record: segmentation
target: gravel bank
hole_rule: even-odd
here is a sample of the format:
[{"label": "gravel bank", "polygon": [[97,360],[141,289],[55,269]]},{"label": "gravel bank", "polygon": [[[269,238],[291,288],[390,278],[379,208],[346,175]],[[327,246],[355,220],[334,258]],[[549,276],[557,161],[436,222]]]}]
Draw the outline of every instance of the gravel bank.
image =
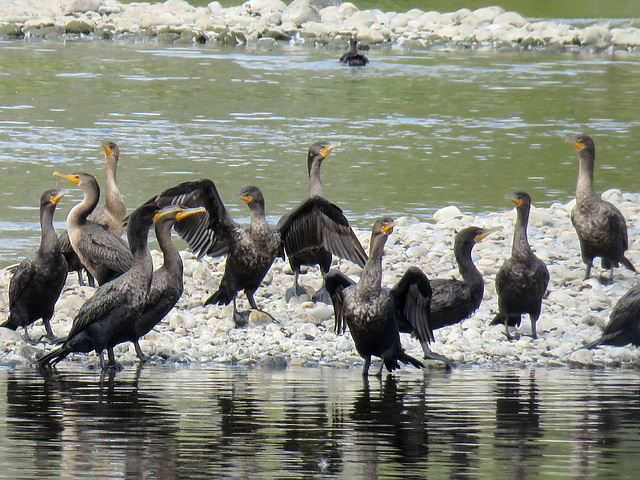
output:
[{"label": "gravel bank", "polygon": [[215,0],[204,7],[194,7],[183,0],[168,0],[163,3],[121,3],[116,0],[4,0],[0,5],[0,39],[91,39],[141,41],[186,44],[218,42],[225,45],[258,44],[266,46],[296,44],[326,45],[344,49],[348,38],[355,34],[362,46],[390,45],[405,49],[464,48],[521,50],[538,49],[557,51],[607,51],[620,53],[636,51],[640,45],[640,19],[583,21],[568,22],[563,20],[545,21],[527,19],[515,12],[505,12],[501,7],[491,6],[471,11],[467,9],[444,13],[414,9],[407,12],[385,12],[378,10],[359,10],[354,4],[337,0],[295,0],[287,5],[279,0],[251,0],[234,7],[224,8]]},{"label": "gravel bank", "polygon": [[[614,303],[638,280],[633,273],[621,268],[615,270],[614,284],[605,286],[596,279],[603,271],[595,266],[592,279],[583,282],[584,267],[580,260],[578,239],[568,217],[573,203],[532,210],[528,238],[537,255],[547,263],[551,279],[538,324],[538,340],[530,339],[530,323],[526,316],[512,343],[505,338],[502,325],[488,326],[498,307],[493,281],[498,268],[509,255],[515,216],[514,210],[473,217],[461,214],[456,207],[446,207],[435,213],[433,223],[421,223],[409,217],[403,217],[387,242],[384,260],[384,285],[392,286],[409,265],[419,266],[430,278],[458,276],[452,250],[454,232],[469,225],[504,227],[474,247],[474,260],[485,279],[485,296],[480,309],[469,319],[457,325],[436,330],[433,350],[447,356],[460,366],[526,365],[553,366],[605,366],[640,367],[640,349],[633,347],[601,347],[592,351],[580,350],[565,358],[575,348],[599,337]],[[287,306],[283,297],[293,278],[287,263],[277,260],[255,297],[259,305],[279,320],[280,324],[262,323],[259,317],[251,327],[236,329],[230,317],[232,307],[202,306],[203,302],[217,287],[224,269],[224,259],[194,260],[188,252],[183,252],[185,267],[185,292],[178,304],[155,330],[141,340],[141,346],[152,362],[207,362],[248,365],[257,364],[349,367],[362,364],[349,335],[337,336],[333,333],[333,310],[331,306],[295,300]],[[640,266],[640,195],[610,190],[602,195],[621,209],[627,220],[631,245],[627,255],[635,265]],[[51,325],[59,336],[65,335],[77,310],[94,289],[78,286],[75,274],[70,274]],[[0,327],[0,365],[18,365],[28,363],[50,346],[26,344],[18,333]],[[7,314],[8,271],[0,271],[0,308],[3,319]],[[136,362],[133,345],[120,345],[116,350],[119,362],[126,366]],[[97,366],[97,356],[91,355],[70,355],[65,361],[83,362],[89,368]],[[320,286],[318,271],[314,269],[301,277],[301,282],[315,289]],[[421,357],[420,345],[411,337],[403,335],[403,344],[411,355]],[[353,277],[361,270],[345,260],[333,265]],[[367,249],[370,231],[356,231]],[[32,329],[34,338],[45,333],[40,321]],[[239,308],[249,308],[242,293],[239,298]],[[154,251],[154,260],[161,263],[161,255]]]}]

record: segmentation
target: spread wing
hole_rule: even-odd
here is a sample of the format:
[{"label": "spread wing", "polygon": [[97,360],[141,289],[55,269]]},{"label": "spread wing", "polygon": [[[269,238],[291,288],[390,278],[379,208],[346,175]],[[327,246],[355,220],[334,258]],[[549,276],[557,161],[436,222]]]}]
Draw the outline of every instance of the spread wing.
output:
[{"label": "spread wing", "polygon": [[201,259],[204,255],[217,256],[228,253],[232,237],[232,232],[236,225],[224,205],[213,181],[209,179],[201,179],[193,181],[185,182],[164,191],[145,203],[155,203],[162,208],[168,205],[179,205],[190,208],[203,206],[207,210],[202,214],[189,216],[177,223],[174,228],[181,238],[187,242],[191,250]]},{"label": "spread wing", "polygon": [[432,294],[432,290],[428,279],[422,271],[416,267],[409,267],[399,281],[391,290],[391,294],[401,315],[399,323],[407,322],[407,325],[400,325],[400,331],[408,331],[415,334],[416,338],[421,341],[431,342],[434,340],[430,318],[430,303]]},{"label": "spread wing", "polygon": [[343,293],[344,289],[356,284],[351,279],[341,272],[337,270],[330,270],[325,277],[325,286],[331,298],[334,309],[335,321],[335,332],[339,334],[343,333],[346,329],[346,324],[343,313],[344,298]]},{"label": "spread wing", "polygon": [[350,226],[341,209],[324,198],[319,196],[313,196],[307,198],[289,213],[281,218],[278,224],[277,230],[281,233],[286,254],[290,257],[307,249],[323,247],[334,255],[348,260],[363,268],[368,257]]}]

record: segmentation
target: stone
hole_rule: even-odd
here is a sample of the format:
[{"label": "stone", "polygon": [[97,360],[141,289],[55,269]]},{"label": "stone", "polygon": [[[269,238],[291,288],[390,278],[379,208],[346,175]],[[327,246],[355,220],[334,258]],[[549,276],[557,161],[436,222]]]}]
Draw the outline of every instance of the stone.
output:
[{"label": "stone", "polygon": [[448,206],[439,209],[434,213],[433,218],[436,222],[445,222],[451,220],[455,218],[461,218],[462,214],[459,209],[455,206]]},{"label": "stone", "polygon": [[103,0],[71,0],[67,6],[66,13],[85,13],[90,11],[97,12],[103,5]]},{"label": "stone", "polygon": [[92,25],[90,25],[86,22],[79,20],[73,20],[66,24],[65,29],[65,33],[70,34],[84,35],[88,35],[92,33],[94,29]]}]

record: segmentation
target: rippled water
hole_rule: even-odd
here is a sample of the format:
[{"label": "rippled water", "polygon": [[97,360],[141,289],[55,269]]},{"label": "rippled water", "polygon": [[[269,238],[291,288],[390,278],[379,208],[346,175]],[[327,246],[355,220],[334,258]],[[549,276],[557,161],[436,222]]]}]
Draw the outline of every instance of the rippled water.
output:
[{"label": "rippled water", "polygon": [[0,391],[7,396],[0,409],[0,461],[3,478],[265,478],[340,478],[359,479],[392,478],[613,478],[636,478],[640,424],[640,375],[636,372],[545,370],[455,370],[452,374],[406,370],[393,376],[363,382],[359,369],[344,370],[295,368],[276,370],[199,366],[148,366],[138,371],[127,370],[109,378],[76,366],[66,366],[46,377],[33,370],[0,370]]}]

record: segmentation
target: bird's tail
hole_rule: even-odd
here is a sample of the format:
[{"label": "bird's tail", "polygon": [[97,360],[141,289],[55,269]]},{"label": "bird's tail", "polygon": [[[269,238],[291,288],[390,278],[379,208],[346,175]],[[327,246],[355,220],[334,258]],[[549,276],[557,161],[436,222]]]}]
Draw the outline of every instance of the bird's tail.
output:
[{"label": "bird's tail", "polygon": [[12,322],[12,320],[11,315],[9,315],[9,316],[5,321],[4,323],[0,324],[0,327],[4,327],[15,331],[17,328],[19,326]]},{"label": "bird's tail", "polygon": [[623,265],[628,269],[632,271],[637,273],[637,271],[633,264],[632,264],[630,260],[623,256],[621,260],[620,260]]},{"label": "bird's tail", "polygon": [[400,361],[406,364],[412,364],[414,367],[419,368],[424,368],[424,364],[420,361],[409,355],[403,352],[403,354],[397,359]]},{"label": "bird's tail", "polygon": [[69,347],[66,345],[62,345],[36,360],[31,364],[42,368],[47,367],[51,367],[55,365],[62,360],[71,352]]},{"label": "bird's tail", "polygon": [[204,303],[204,305],[214,304],[223,305],[228,305],[233,299],[235,295],[235,292],[230,292],[226,289],[220,287],[216,292],[209,297]]},{"label": "bird's tail", "polygon": [[619,335],[621,331],[616,331],[611,333],[605,334],[596,340],[585,345],[579,347],[575,349],[564,355],[563,355],[562,359],[568,357],[578,350],[586,349],[589,350],[594,348],[602,344],[604,344],[609,340]]},{"label": "bird's tail", "polygon": [[501,315],[497,313],[490,323],[490,325],[492,325],[503,324],[504,322]]}]

